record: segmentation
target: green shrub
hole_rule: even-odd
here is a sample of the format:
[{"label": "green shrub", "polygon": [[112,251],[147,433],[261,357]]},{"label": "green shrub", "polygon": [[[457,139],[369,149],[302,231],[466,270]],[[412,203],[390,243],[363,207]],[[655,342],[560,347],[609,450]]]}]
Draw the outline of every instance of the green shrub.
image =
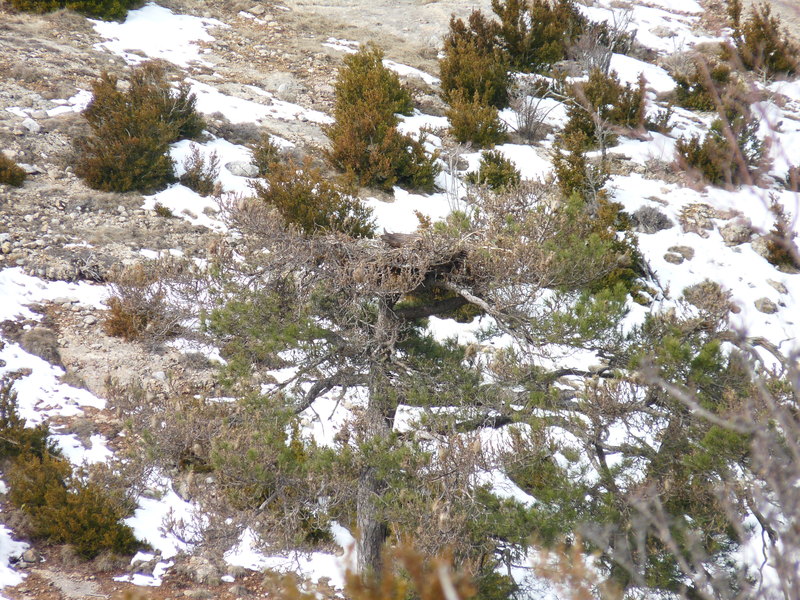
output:
[{"label": "green shrub", "polygon": [[581,14],[572,0],[492,0],[492,9],[500,20],[498,34],[501,45],[509,58],[511,66],[516,70],[524,72],[546,72],[557,62],[566,58],[568,48],[575,42],[586,27],[587,21]]},{"label": "green shrub", "polygon": [[344,60],[345,66],[339,70],[335,86],[336,102],[346,106],[355,106],[362,103],[368,91],[376,89],[380,91],[381,109],[392,115],[397,114],[410,115],[413,110],[413,100],[409,91],[402,86],[396,73],[383,66],[383,51],[377,46],[369,44],[356,53],[348,56]]},{"label": "green shrub", "polygon": [[717,109],[717,102],[714,97],[727,88],[732,80],[732,69],[727,63],[713,60],[706,62],[696,57],[693,65],[685,72],[672,71],[671,75],[676,82],[675,95],[675,103],[679,106],[692,110],[712,111]]},{"label": "green shrub", "polygon": [[367,208],[356,198],[348,194],[329,178],[323,176],[319,170],[313,167],[309,158],[301,167],[292,161],[285,163],[274,163],[266,178],[266,185],[256,181],[252,185],[258,199],[269,205],[274,206],[286,222],[296,226],[308,234],[330,231],[339,231],[355,237],[372,237],[375,228],[371,220],[371,210]]},{"label": "green shrub", "polygon": [[469,142],[479,147],[491,147],[507,140],[506,126],[500,119],[497,109],[484,103],[475,96],[472,100],[468,100],[463,96],[454,94],[446,114],[450,122],[450,132],[457,141],[464,143]]},{"label": "green shrub", "polygon": [[85,558],[92,558],[105,551],[121,554],[132,554],[139,545],[130,528],[119,521],[126,516],[120,503],[115,502],[98,487],[74,477],[69,462],[46,451],[41,457],[28,453],[19,456],[8,470],[6,476],[10,488],[9,499],[12,504],[27,514],[31,521],[33,536],[57,543],[67,543],[73,545],[78,553]]},{"label": "green shrub", "polygon": [[742,8],[740,0],[729,0],[729,11],[734,32],[733,37],[738,58],[747,69],[763,71],[769,78],[779,74],[790,75],[797,73],[800,66],[800,46],[791,38],[786,30],[782,28],[780,20],[772,15],[770,5],[766,2],[752,5],[747,21],[742,22],[741,17]]},{"label": "green shrub", "polygon": [[192,144],[190,153],[186,158],[183,165],[184,169],[184,173],[179,178],[180,183],[204,197],[211,195],[216,189],[216,180],[219,175],[219,159],[215,150],[205,159],[196,144]]},{"label": "green shrub", "polygon": [[640,76],[638,86],[622,85],[613,71],[609,76],[598,69],[594,69],[586,82],[577,83],[572,90],[573,101],[568,105],[567,112],[569,119],[563,131],[564,136],[568,136],[578,132],[582,133],[588,148],[605,148],[616,144],[618,132],[640,128],[644,125],[646,103],[644,78]]},{"label": "green shrub", "polygon": [[793,230],[791,220],[780,203],[773,199],[769,207],[775,218],[775,222],[767,238],[767,260],[774,266],[792,271],[800,269],[800,252],[795,242],[796,234]]},{"label": "green shrub", "polygon": [[280,148],[271,139],[269,135],[263,134],[259,142],[251,147],[253,161],[258,170],[259,177],[266,177],[270,171],[273,164],[279,162],[280,158]]},{"label": "green shrub", "polygon": [[424,150],[423,141],[401,133],[397,129],[399,120],[395,113],[411,111],[410,95],[402,87],[396,75],[382,65],[382,50],[374,46],[367,46],[357,53],[346,57],[344,66],[340,68],[336,86],[335,123],[325,129],[332,145],[327,155],[332,164],[362,185],[371,185],[389,191],[397,184],[425,191],[433,191],[435,177],[439,170],[435,156],[428,156]]},{"label": "green shrub", "polygon": [[681,137],[676,143],[676,162],[680,168],[704,182],[714,185],[725,185],[729,186],[752,183],[754,177],[763,166],[764,144],[757,136],[759,125],[758,120],[749,115],[749,110],[747,115],[738,114],[733,119],[724,121],[720,118],[714,120],[707,135],[703,138],[695,134],[689,138]]},{"label": "green shrub", "polygon": [[478,185],[485,185],[493,190],[498,191],[518,185],[521,180],[521,175],[512,160],[507,159],[500,151],[484,151],[481,156],[480,163],[478,171],[469,173],[466,178],[467,182]]},{"label": "green shrub", "polygon": [[49,452],[55,452],[54,447],[48,443],[49,430],[47,424],[43,423],[31,428],[25,426],[25,420],[19,416],[17,405],[17,395],[13,388],[13,380],[5,376],[0,379],[0,460],[13,458],[23,453],[28,453],[39,456]]},{"label": "green shrub", "polygon": [[21,186],[27,176],[25,170],[18,166],[14,161],[7,157],[4,153],[0,152],[0,183],[17,187]]},{"label": "green shrub", "polygon": [[472,98],[477,97],[485,104],[501,109],[508,105],[510,81],[507,56],[496,42],[497,24],[486,19],[480,11],[475,11],[470,15],[467,26],[461,19],[451,18],[449,32],[444,40],[443,58],[439,61],[442,96],[445,101],[451,104],[454,96]]},{"label": "green shrub", "polygon": [[10,0],[11,4],[15,9],[28,12],[45,13],[64,8],[70,9],[85,15],[107,20],[116,20],[123,19],[129,10],[141,4],[140,0]]},{"label": "green shrub", "polygon": [[607,170],[603,161],[598,165],[591,164],[586,156],[586,149],[590,144],[585,133],[579,130],[569,134],[563,134],[557,137],[553,146],[552,161],[560,190],[563,197],[569,198],[576,194],[588,202],[595,203],[609,177]]},{"label": "green shrub", "polygon": [[93,135],[79,143],[80,153],[75,171],[94,189],[122,192],[131,191],[153,192],[174,181],[173,164],[168,152],[169,144],[180,139],[196,137],[203,130],[204,122],[195,109],[195,98],[186,84],[182,84],[175,94],[167,81],[162,67],[152,62],[143,65],[132,73],[129,89],[125,92],[118,90],[116,77],[105,73],[93,85],[93,100],[83,113],[93,131]]}]

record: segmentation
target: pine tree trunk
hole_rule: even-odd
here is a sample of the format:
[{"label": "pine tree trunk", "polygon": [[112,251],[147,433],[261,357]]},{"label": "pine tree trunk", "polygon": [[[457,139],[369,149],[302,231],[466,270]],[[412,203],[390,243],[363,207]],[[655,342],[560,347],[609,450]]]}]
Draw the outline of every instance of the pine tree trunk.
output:
[{"label": "pine tree trunk", "polygon": [[383,484],[377,479],[374,467],[369,466],[364,468],[360,474],[357,493],[357,525],[359,534],[358,541],[358,562],[359,572],[365,577],[380,576],[382,563],[382,547],[388,533],[387,527],[379,513],[378,501],[383,490]]},{"label": "pine tree trunk", "polygon": [[[384,368],[393,358],[396,335],[397,320],[386,301],[382,300],[379,304],[379,315],[375,326],[373,343],[375,343],[374,362],[370,375],[369,394],[369,402],[365,417],[366,439],[379,441],[384,440],[391,434],[397,407],[395,399],[387,392],[391,386],[391,382],[384,372]],[[360,574],[365,577],[380,577],[382,569],[382,549],[388,533],[388,526],[381,512],[380,502],[386,485],[377,475],[373,456],[364,456],[362,469],[359,478],[357,494],[358,564]]]}]

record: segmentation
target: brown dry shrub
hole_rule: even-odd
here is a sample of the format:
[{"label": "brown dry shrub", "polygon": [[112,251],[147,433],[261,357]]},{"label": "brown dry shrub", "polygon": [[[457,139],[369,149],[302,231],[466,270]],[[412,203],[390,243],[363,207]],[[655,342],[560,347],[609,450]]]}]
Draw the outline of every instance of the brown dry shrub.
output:
[{"label": "brown dry shrub", "polygon": [[213,151],[208,157],[203,157],[197,144],[192,144],[190,153],[186,158],[183,164],[184,172],[179,179],[180,183],[199,194],[201,196],[206,197],[213,194],[217,188],[216,180],[219,175],[219,158],[217,152]]},{"label": "brown dry shrub", "polygon": [[180,269],[180,265],[168,260],[161,260],[149,263],[140,263],[120,270],[111,277],[111,296],[106,302],[109,309],[102,325],[107,334],[116,337],[121,337],[127,341],[139,340],[157,344],[174,335],[180,330],[180,324],[188,315],[188,311],[170,299],[170,277],[173,272]]},{"label": "brown dry shrub", "polygon": [[4,153],[0,152],[0,184],[5,184],[17,187],[21,186],[26,178],[26,171],[20,167],[11,159],[7,157]]}]

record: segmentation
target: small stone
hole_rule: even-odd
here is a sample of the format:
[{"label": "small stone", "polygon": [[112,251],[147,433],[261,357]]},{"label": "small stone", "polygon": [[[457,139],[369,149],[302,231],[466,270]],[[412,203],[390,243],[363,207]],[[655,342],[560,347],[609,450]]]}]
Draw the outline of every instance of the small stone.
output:
[{"label": "small stone", "polygon": [[57,297],[52,300],[53,304],[64,305],[70,305],[78,302],[78,299],[73,297]]},{"label": "small stone", "polygon": [[34,134],[38,134],[41,130],[41,126],[37,122],[30,118],[25,118],[22,123],[22,127],[26,129],[30,133]]},{"label": "small stone", "polygon": [[668,248],[668,252],[678,254],[688,261],[693,259],[695,255],[695,251],[692,247],[680,245],[681,246],[673,246]]},{"label": "small stone", "polygon": [[252,178],[258,176],[258,168],[254,165],[245,161],[233,161],[226,164],[225,167],[230,173],[236,176]]},{"label": "small stone", "polygon": [[784,284],[780,282],[771,279],[767,279],[766,282],[781,294],[787,294],[788,290]]},{"label": "small stone", "polygon": [[97,323],[97,318],[92,315],[87,315],[83,320],[84,324],[89,325],[93,325]]},{"label": "small stone", "polygon": [[727,246],[736,246],[750,241],[753,232],[751,222],[747,219],[737,219],[728,223],[719,229],[720,233]]},{"label": "small stone", "polygon": [[6,232],[2,232],[4,233],[0,233],[0,243],[3,243],[7,241],[10,241],[11,237],[11,234]]},{"label": "small stone", "polygon": [[0,246],[0,251],[4,254],[10,254],[12,250],[12,246],[10,242],[6,241],[1,243]]},{"label": "small stone", "polygon": [[31,223],[35,220],[35,216],[30,214],[23,216],[23,220],[27,223]]},{"label": "small stone", "polygon": [[239,597],[246,597],[252,595],[252,593],[249,589],[242,585],[237,584],[229,588],[229,592],[233,595]]},{"label": "small stone", "polygon": [[759,236],[752,240],[751,245],[752,249],[759,255],[766,259],[768,258],[770,253],[767,238],[764,236]]},{"label": "small stone", "polygon": [[31,563],[35,563],[39,561],[39,556],[37,551],[33,549],[28,549],[23,553],[21,558],[24,562]]},{"label": "small stone", "polygon": [[255,16],[259,16],[263,15],[266,11],[265,7],[264,7],[260,5],[256,5],[252,7],[246,11]]},{"label": "small stone", "polygon": [[678,265],[684,262],[684,257],[678,254],[672,253],[666,253],[664,256],[664,260],[669,263],[673,264]]},{"label": "small stone", "polygon": [[163,371],[157,371],[152,374],[152,375],[154,379],[161,381],[166,381],[167,377],[165,372]]},{"label": "small stone", "polygon": [[188,590],[184,591],[184,596],[197,600],[201,600],[213,598],[213,594],[209,590],[201,589],[196,589],[192,590]]},{"label": "small stone", "polygon": [[776,304],[766,297],[762,297],[755,301],[754,304],[757,310],[763,313],[768,314],[773,314],[777,312],[778,308]]}]

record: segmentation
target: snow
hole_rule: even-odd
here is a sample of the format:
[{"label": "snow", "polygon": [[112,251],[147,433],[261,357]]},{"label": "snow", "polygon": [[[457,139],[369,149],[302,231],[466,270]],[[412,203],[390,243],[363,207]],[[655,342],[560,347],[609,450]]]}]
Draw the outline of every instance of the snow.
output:
[{"label": "snow", "polygon": [[436,193],[428,195],[415,194],[399,188],[394,188],[394,202],[385,202],[373,197],[364,200],[364,204],[372,209],[378,229],[394,233],[410,233],[415,231],[419,225],[419,221],[413,212],[417,211],[435,221],[441,220],[451,212],[447,196],[443,193]]},{"label": "snow", "polygon": [[383,59],[383,65],[401,76],[410,77],[414,77],[420,79],[428,85],[437,85],[440,83],[440,79],[429,74],[419,69],[406,65],[389,60]]},{"label": "snow", "polygon": [[11,559],[15,559],[21,556],[28,548],[28,544],[13,539],[11,531],[4,525],[0,525],[0,590],[5,587],[12,587],[18,585],[23,581],[24,575],[15,571],[10,564]]},{"label": "snow", "polygon": [[301,119],[321,124],[328,124],[333,123],[333,118],[319,111],[304,108],[299,105],[275,99],[272,94],[254,86],[248,86],[249,90],[255,94],[263,97],[267,103],[257,102],[227,95],[208,84],[189,79],[191,90],[197,97],[196,107],[199,112],[206,114],[222,113],[231,123],[257,123],[263,119],[272,118],[287,121]]},{"label": "snow", "polygon": [[[138,506],[133,515],[123,521],[133,530],[136,538],[147,543],[166,560],[171,559],[180,552],[185,552],[191,549],[191,542],[200,541],[196,530],[202,523],[203,519],[197,507],[179,497],[172,488],[171,481],[162,475],[157,475],[152,478],[149,487],[160,494],[159,498],[139,497]],[[180,536],[166,526],[172,522],[180,531]]]},{"label": "snow", "polygon": [[194,225],[206,227],[214,231],[225,231],[225,226],[222,221],[215,216],[219,211],[219,207],[214,197],[204,197],[190,189],[180,184],[172,184],[164,190],[153,195],[144,197],[145,201],[142,207],[148,210],[154,210],[157,203],[169,209],[174,215],[185,219]]},{"label": "snow", "polygon": [[664,68],[624,55],[614,53],[611,58],[610,69],[616,73],[620,81],[623,85],[628,84],[633,86],[637,85],[640,74],[644,75],[647,82],[646,87],[658,93],[664,93],[675,89],[676,83]]},{"label": "snow", "polygon": [[346,570],[354,565],[352,542],[352,535],[336,523],[331,529],[336,541],[346,543],[350,546],[344,549],[342,554],[338,556],[332,554],[320,552],[303,553],[299,552],[291,552],[284,554],[266,555],[260,550],[256,534],[249,528],[244,531],[237,545],[224,554],[224,558],[228,564],[258,571],[269,570],[280,572],[292,572],[314,581],[318,581],[323,577],[330,578],[329,584],[337,589],[343,589]]},{"label": "snow", "polygon": [[80,90],[67,100],[61,99],[52,100],[52,102],[59,105],[55,108],[51,109],[47,111],[48,116],[52,117],[68,113],[78,113],[83,111],[87,108],[93,97],[92,91],[84,90]]},{"label": "snow", "polygon": [[151,2],[140,9],[129,11],[125,21],[121,23],[110,21],[91,21],[98,35],[109,40],[95,45],[122,57],[128,64],[137,65],[148,59],[162,59],[184,68],[194,64],[211,65],[201,58],[201,48],[197,42],[210,42],[215,40],[207,31],[210,27],[227,27],[227,25],[215,19],[175,14],[170,10]]},{"label": "snow", "polygon": [[75,434],[54,434],[49,437],[54,441],[64,457],[68,459],[72,464],[77,466],[107,462],[113,457],[113,453],[107,446],[107,441],[104,436],[97,434],[91,434],[88,449]]}]

